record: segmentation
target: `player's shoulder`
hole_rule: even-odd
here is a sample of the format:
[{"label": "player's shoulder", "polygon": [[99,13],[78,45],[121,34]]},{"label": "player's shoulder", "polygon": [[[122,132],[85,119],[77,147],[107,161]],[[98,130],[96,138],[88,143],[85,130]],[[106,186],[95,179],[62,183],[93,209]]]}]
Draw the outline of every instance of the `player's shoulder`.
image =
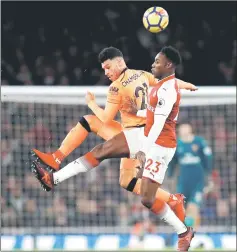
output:
[{"label": "player's shoulder", "polygon": [[176,96],[177,92],[176,86],[175,83],[175,79],[172,79],[168,80],[164,82],[157,86],[158,90],[158,93],[161,94],[166,95],[170,95],[168,96],[172,95]]},{"label": "player's shoulder", "polygon": [[114,81],[109,85],[108,94],[111,95],[115,95],[120,93],[118,92],[121,92],[122,87],[119,81],[117,80],[115,81]]},{"label": "player's shoulder", "polygon": [[205,143],[206,141],[204,137],[199,135],[195,135],[194,140],[196,142],[202,144],[200,143]]}]

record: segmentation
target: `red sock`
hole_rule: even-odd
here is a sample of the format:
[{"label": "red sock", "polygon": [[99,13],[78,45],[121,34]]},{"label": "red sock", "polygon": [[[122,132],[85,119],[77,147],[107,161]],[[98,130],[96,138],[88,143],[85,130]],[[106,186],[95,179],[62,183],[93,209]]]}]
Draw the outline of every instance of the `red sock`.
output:
[{"label": "red sock", "polygon": [[89,152],[85,154],[82,158],[83,161],[87,163],[88,167],[92,168],[98,166],[100,162],[99,160],[95,158],[92,152]]},{"label": "red sock", "polygon": [[56,162],[57,158],[60,162],[60,163],[67,157],[59,150],[56,151],[52,154]]},{"label": "red sock", "polygon": [[163,213],[165,211],[166,207],[166,202],[159,199],[155,199],[155,200],[152,206],[151,211],[157,215]]}]

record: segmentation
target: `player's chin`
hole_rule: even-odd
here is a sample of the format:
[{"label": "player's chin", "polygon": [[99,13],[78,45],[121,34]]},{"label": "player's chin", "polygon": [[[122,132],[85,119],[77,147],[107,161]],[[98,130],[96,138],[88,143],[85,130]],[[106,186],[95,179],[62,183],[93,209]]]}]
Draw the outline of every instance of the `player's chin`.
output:
[{"label": "player's chin", "polygon": [[151,71],[153,75],[153,76],[157,78],[159,76],[158,72],[152,69],[152,71]]}]

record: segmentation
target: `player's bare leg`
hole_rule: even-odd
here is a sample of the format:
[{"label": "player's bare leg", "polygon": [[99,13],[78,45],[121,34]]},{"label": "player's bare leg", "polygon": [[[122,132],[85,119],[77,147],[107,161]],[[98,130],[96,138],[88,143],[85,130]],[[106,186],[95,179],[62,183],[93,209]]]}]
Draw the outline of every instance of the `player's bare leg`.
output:
[{"label": "player's bare leg", "polygon": [[172,226],[177,233],[178,235],[178,250],[181,251],[188,251],[191,241],[194,236],[194,234],[193,229],[189,227],[187,228],[183,222],[178,218],[166,203],[158,198],[156,198],[156,193],[158,189],[160,186],[160,184],[148,178],[143,177],[142,179],[141,194],[142,199],[141,200],[142,204],[149,209],[167,223]]},{"label": "player's bare leg", "polygon": [[185,223],[189,226],[195,227],[193,228],[196,230],[197,230],[200,224],[200,215],[199,206],[197,204],[193,203],[188,203],[187,205],[186,212],[186,216]]},{"label": "player's bare leg", "polygon": [[[141,169],[140,164],[141,163],[137,160],[125,158],[121,159],[120,170],[120,184],[123,188],[136,194],[139,195],[141,194],[141,181],[142,173],[143,169]],[[155,197],[167,203],[175,213],[179,219],[183,222],[184,222],[186,214],[185,211],[184,202],[185,198],[183,194],[173,194],[166,191],[161,188],[158,188]],[[139,167],[141,170],[138,170]]]},{"label": "player's bare leg", "polygon": [[[120,123],[116,121],[113,121],[107,124],[105,124],[94,115],[87,115],[82,117],[76,126],[72,128],[63,141],[61,145],[58,150],[53,153],[44,153],[39,151],[35,149],[33,150],[35,154],[40,160],[43,164],[55,170],[58,170],[62,161],[75,149],[79,147],[84,141],[87,137],[90,132],[92,132],[96,134],[106,141],[122,131],[122,127]],[[136,178],[137,170],[139,163],[137,160],[124,158],[126,159],[121,159],[120,172],[120,184],[123,188],[136,194],[140,194],[141,178]],[[164,190],[159,189],[157,193],[157,197],[167,202],[181,219],[185,219],[184,200],[183,195],[179,194],[174,195]],[[32,166],[35,167],[35,161]]]},{"label": "player's bare leg", "polygon": [[48,171],[37,162],[37,160],[32,163],[32,171],[37,179],[39,180],[42,186],[46,191],[50,191],[54,186],[54,185],[59,183],[65,180],[82,172],[86,172],[99,165],[99,163],[106,159],[113,158],[120,158],[129,156],[129,151],[124,133],[122,132],[117,135],[111,139],[103,143],[98,145],[89,152],[83,156],[70,163],[62,169],[54,173]]},{"label": "player's bare leg", "polygon": [[51,167],[52,169],[57,170],[59,169],[61,163],[70,153],[81,145],[87,137],[90,132],[94,132],[94,133],[99,135],[101,128],[107,128],[103,132],[102,138],[106,140],[121,132],[122,128],[121,124],[115,121],[110,122],[108,126],[105,124],[94,115],[87,115],[82,117],[75,127],[72,128],[63,141],[61,145],[58,150],[53,153],[44,153],[38,150],[34,149],[33,150],[34,155],[39,158],[42,163]]},{"label": "player's bare leg", "polygon": [[[86,172],[95,167],[102,161],[105,159],[111,158],[128,157],[129,155],[129,151],[126,140],[123,131],[117,135],[111,139],[106,142],[95,147],[93,150],[82,157],[69,164],[65,167],[59,171],[53,174],[44,169],[37,161],[33,162],[32,167],[33,172],[37,178],[41,183],[43,187],[46,191],[50,191],[54,186],[56,184],[76,175],[81,172]],[[166,201],[175,212],[178,217],[182,220],[185,218],[184,199],[183,195],[179,194],[173,195],[161,189],[157,193],[157,197],[169,195],[168,200]],[[127,176],[128,180],[127,181],[128,185],[126,189],[132,191],[136,188],[138,194],[140,194],[141,180],[140,178],[135,178],[136,173],[134,168],[132,167],[131,172],[123,173]],[[131,162],[129,161],[121,161],[124,162]],[[135,163],[129,163],[132,165]]]}]

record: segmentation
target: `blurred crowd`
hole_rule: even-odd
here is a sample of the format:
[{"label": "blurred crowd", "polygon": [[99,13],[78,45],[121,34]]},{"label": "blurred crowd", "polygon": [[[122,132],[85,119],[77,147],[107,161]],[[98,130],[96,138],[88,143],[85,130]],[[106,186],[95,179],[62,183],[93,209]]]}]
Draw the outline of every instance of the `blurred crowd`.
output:
[{"label": "blurred crowd", "polygon": [[[1,170],[2,180],[1,187],[1,219],[2,227],[60,227],[71,226],[75,227],[94,226],[129,226],[138,220],[141,216],[141,207],[140,198],[123,189],[119,185],[119,160],[109,160],[102,163],[100,167],[88,173],[83,173],[60,184],[56,187],[53,193],[47,193],[42,190],[30,170],[30,165],[32,158],[29,150],[36,147],[43,151],[54,151],[60,144],[66,134],[78,121],[79,117],[90,112],[86,106],[59,105],[49,104],[35,104],[3,103],[1,111],[2,120],[1,161],[2,165]],[[236,111],[235,105],[216,105],[213,106],[183,107],[180,116],[180,121],[189,120],[193,125],[197,133],[205,137],[214,151],[214,164],[212,177],[214,184],[212,191],[206,193],[202,210],[202,225],[222,225],[232,227],[236,221],[236,119],[235,115]],[[102,141],[92,133],[87,140],[67,159],[63,165],[85,153]],[[158,219],[152,214],[153,224],[159,224]],[[175,192],[174,183],[167,190]]]},{"label": "blurred crowd", "polygon": [[216,3],[213,12],[213,3],[178,3],[168,2],[161,4],[168,12],[170,16],[170,24],[166,30],[158,34],[153,34],[145,30],[142,24],[142,16],[145,10],[155,4],[147,2],[130,3],[124,2],[117,3],[109,2],[69,2],[50,2],[33,3],[27,2],[2,2],[2,59],[1,63],[2,73],[2,85],[107,85],[108,81],[104,76],[97,58],[98,53],[105,47],[112,45],[121,49],[130,68],[149,70],[155,56],[162,46],[170,44],[176,47],[181,53],[183,60],[183,64],[177,71],[178,76],[199,86],[204,85],[235,85],[236,77],[235,67],[236,63],[236,11],[235,2],[227,4],[223,2]]}]

